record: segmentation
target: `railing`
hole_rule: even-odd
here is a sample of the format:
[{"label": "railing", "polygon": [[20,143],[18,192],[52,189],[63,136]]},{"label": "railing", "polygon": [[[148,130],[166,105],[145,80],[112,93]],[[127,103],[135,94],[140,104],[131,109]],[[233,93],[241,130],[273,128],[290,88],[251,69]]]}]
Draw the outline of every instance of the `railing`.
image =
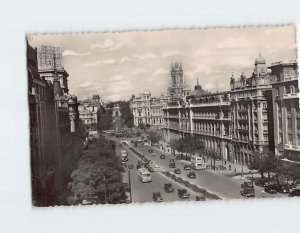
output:
[{"label": "railing", "polygon": [[289,99],[300,98],[300,93],[291,93],[287,94],[283,94],[283,99]]},{"label": "railing", "polygon": [[300,146],[293,145],[289,144],[285,144],[284,148],[288,150],[291,150],[300,151]]}]

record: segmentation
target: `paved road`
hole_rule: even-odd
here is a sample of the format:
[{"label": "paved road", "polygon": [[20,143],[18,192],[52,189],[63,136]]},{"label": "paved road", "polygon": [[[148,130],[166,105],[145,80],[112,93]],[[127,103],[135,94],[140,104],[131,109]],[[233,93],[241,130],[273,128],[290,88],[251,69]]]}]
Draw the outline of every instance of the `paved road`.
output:
[{"label": "paved road", "polygon": [[[208,170],[199,170],[195,171],[196,175],[196,179],[187,178],[188,171],[183,170],[184,162],[175,159],[176,168],[180,168],[181,172],[181,177],[188,180],[193,183],[207,190],[208,191],[217,195],[222,199],[245,198],[247,198],[240,195],[241,187],[242,182]],[[169,167],[169,161],[171,158],[168,154],[164,153],[159,150],[155,148],[151,147],[157,155],[153,157],[148,151],[150,147],[148,146],[144,146],[139,144],[135,149],[153,161],[158,164],[166,170],[171,171],[175,170]],[[285,197],[288,195],[279,193],[275,194],[271,194],[265,193],[264,196],[267,197]],[[263,188],[255,186],[256,197],[261,197],[261,192]],[[166,157],[166,159],[160,159],[160,154],[164,154]],[[127,142],[130,143],[129,139]]]},{"label": "paved road", "polygon": [[[128,182],[128,171],[130,171],[130,175],[132,192],[132,201],[141,203],[148,202],[152,202],[153,200],[152,196],[154,192],[161,192],[164,202],[181,201],[195,200],[197,194],[191,190],[187,190],[191,197],[188,199],[181,199],[177,196],[177,192],[178,188],[186,188],[158,172],[159,169],[157,169],[151,174],[152,178],[152,182],[148,183],[142,183],[137,177],[137,171],[136,166],[139,159],[132,151],[125,147],[121,147],[117,146],[117,153],[120,154],[119,150],[126,149],[128,153],[129,160],[126,164],[133,164],[135,168],[131,169],[125,168],[124,178],[124,182]],[[163,188],[165,183],[171,183],[175,190],[174,193],[166,193]],[[121,139],[112,137],[107,137],[108,139],[116,141],[119,146]]]}]

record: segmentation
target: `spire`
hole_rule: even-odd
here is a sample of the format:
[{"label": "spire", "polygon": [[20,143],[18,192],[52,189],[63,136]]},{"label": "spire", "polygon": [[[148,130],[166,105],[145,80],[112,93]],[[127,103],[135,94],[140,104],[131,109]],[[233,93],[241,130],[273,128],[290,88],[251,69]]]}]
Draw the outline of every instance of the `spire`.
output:
[{"label": "spire", "polygon": [[197,79],[197,86],[199,86],[198,77]]},{"label": "spire", "polygon": [[62,96],[63,94],[60,83],[57,72],[56,63],[56,56],[54,52],[53,56],[54,70],[53,85],[54,96],[58,96],[56,95]]}]

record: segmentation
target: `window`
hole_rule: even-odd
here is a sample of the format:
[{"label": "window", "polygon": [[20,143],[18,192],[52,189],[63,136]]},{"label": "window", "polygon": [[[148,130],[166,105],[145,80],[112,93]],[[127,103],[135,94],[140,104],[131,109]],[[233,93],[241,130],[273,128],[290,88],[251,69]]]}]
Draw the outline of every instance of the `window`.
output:
[{"label": "window", "polygon": [[291,85],[293,86],[290,86],[290,93],[295,93],[295,86]]}]

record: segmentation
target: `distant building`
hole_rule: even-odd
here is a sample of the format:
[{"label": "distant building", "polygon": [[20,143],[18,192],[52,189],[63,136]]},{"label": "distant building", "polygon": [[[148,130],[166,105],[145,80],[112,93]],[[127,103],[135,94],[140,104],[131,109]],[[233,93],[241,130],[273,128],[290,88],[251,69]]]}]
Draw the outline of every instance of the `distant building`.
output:
[{"label": "distant building", "polygon": [[297,61],[294,60],[290,61],[284,61],[273,63],[267,68],[271,69],[272,87],[272,99],[273,117],[274,121],[273,125],[269,125],[274,129],[274,142],[275,146],[274,150],[275,154],[281,157],[284,161],[291,162],[300,162],[300,121],[299,98],[300,97],[298,80],[299,74]]},{"label": "distant building", "polygon": [[79,118],[82,122],[84,124],[88,126],[90,130],[91,128],[92,130],[92,125],[97,124],[98,124],[100,116],[101,111],[102,113],[103,105],[99,95],[93,95],[91,99],[90,98],[80,101],[80,103],[78,107],[79,114]]}]

